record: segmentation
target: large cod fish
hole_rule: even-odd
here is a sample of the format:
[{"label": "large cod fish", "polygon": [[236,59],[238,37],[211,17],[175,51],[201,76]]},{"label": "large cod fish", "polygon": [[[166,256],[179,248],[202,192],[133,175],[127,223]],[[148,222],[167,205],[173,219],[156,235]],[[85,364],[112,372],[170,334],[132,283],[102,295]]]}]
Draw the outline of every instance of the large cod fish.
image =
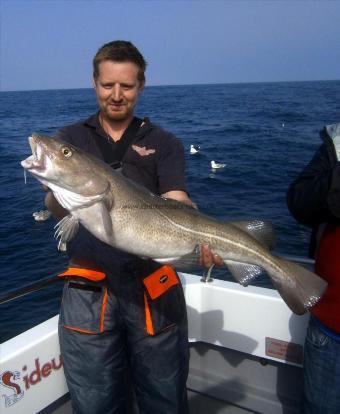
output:
[{"label": "large cod fish", "polygon": [[49,187],[60,204],[69,211],[69,215],[58,223],[57,235],[61,242],[67,242],[74,236],[80,223],[101,241],[120,249],[144,258],[150,258],[161,263],[191,263],[193,257],[197,258],[197,246],[208,243],[212,250],[219,255],[238,282],[245,286],[264,269],[286,303],[295,314],[303,314],[318,301],[326,288],[327,283],[315,274],[302,267],[271,254],[269,247],[271,242],[266,224],[257,221],[226,223],[218,221],[176,201],[164,199],[135,184],[100,160],[73,146],[53,138],[35,134],[28,138],[33,154],[21,163],[22,167],[35,176],[40,182]]}]

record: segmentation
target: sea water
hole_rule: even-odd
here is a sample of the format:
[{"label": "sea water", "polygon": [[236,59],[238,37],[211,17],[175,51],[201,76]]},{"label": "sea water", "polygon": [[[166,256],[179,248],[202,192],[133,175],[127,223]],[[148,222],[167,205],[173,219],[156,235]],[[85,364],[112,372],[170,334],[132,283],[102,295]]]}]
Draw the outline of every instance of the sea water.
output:
[{"label": "sea water", "polygon": [[[287,210],[285,197],[289,185],[310,159],[320,144],[319,132],[324,125],[340,122],[340,81],[263,83],[147,87],[141,96],[136,113],[140,117],[148,117],[155,123],[172,132],[181,139],[185,148],[187,183],[190,196],[201,211],[222,220],[235,220],[256,218],[271,220],[276,230],[277,243],[276,252],[290,255],[307,256],[310,229],[296,223]],[[1,266],[0,293],[5,292],[58,273],[66,267],[66,255],[58,252],[54,232],[55,220],[35,221],[32,214],[44,208],[44,191],[36,179],[28,176],[26,185],[20,161],[31,154],[27,138],[33,131],[53,135],[60,127],[84,119],[97,110],[95,95],[92,89],[1,92],[0,97],[0,196],[1,200],[0,243]],[[13,336],[56,314],[60,303],[61,283],[0,306],[0,342]],[[226,164],[224,169],[211,170],[211,160]],[[200,146],[200,152],[191,156],[189,149],[191,144]],[[269,287],[268,279],[264,277],[258,283]],[[217,277],[224,277],[220,270]]]}]

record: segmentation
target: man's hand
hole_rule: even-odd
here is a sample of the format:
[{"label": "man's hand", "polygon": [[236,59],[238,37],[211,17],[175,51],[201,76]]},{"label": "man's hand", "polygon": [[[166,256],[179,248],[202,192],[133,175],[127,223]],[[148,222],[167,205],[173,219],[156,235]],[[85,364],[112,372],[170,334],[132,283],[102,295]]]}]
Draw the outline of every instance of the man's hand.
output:
[{"label": "man's hand", "polygon": [[199,263],[203,266],[209,268],[213,265],[219,266],[220,267],[224,265],[222,258],[218,255],[213,253],[210,248],[208,244],[205,244],[200,246],[200,259]]},{"label": "man's hand", "polygon": [[189,198],[186,192],[178,190],[173,190],[162,194],[161,197],[167,199],[172,199],[183,203],[193,208],[198,209],[196,204]]},{"label": "man's hand", "polygon": [[57,201],[51,191],[48,191],[45,197],[45,205],[46,207],[52,214],[57,220],[60,220],[69,214],[67,210],[62,207]]}]

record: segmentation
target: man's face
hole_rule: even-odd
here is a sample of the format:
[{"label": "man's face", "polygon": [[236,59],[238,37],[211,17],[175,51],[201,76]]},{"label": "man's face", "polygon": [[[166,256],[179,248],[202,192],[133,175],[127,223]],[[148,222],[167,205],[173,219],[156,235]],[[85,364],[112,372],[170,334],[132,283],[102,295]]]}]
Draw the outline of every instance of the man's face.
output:
[{"label": "man's face", "polygon": [[103,116],[107,119],[113,121],[121,121],[129,119],[133,116],[133,111],[138,99],[139,94],[142,90],[145,83],[138,80],[138,66],[131,62],[122,62],[104,61],[99,64],[99,75],[94,81],[98,103]]}]

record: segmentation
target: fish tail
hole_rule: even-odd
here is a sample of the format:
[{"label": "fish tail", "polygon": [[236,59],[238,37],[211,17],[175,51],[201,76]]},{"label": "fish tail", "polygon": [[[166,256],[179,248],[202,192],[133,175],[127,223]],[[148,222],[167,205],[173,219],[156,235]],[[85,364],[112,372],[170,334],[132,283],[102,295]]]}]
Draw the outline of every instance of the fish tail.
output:
[{"label": "fish tail", "polygon": [[327,282],[323,279],[311,271],[301,266],[281,258],[276,258],[276,262],[280,269],[280,275],[275,272],[268,271],[268,273],[275,287],[291,310],[295,313],[301,315],[316,304],[322,296],[327,287]]}]

